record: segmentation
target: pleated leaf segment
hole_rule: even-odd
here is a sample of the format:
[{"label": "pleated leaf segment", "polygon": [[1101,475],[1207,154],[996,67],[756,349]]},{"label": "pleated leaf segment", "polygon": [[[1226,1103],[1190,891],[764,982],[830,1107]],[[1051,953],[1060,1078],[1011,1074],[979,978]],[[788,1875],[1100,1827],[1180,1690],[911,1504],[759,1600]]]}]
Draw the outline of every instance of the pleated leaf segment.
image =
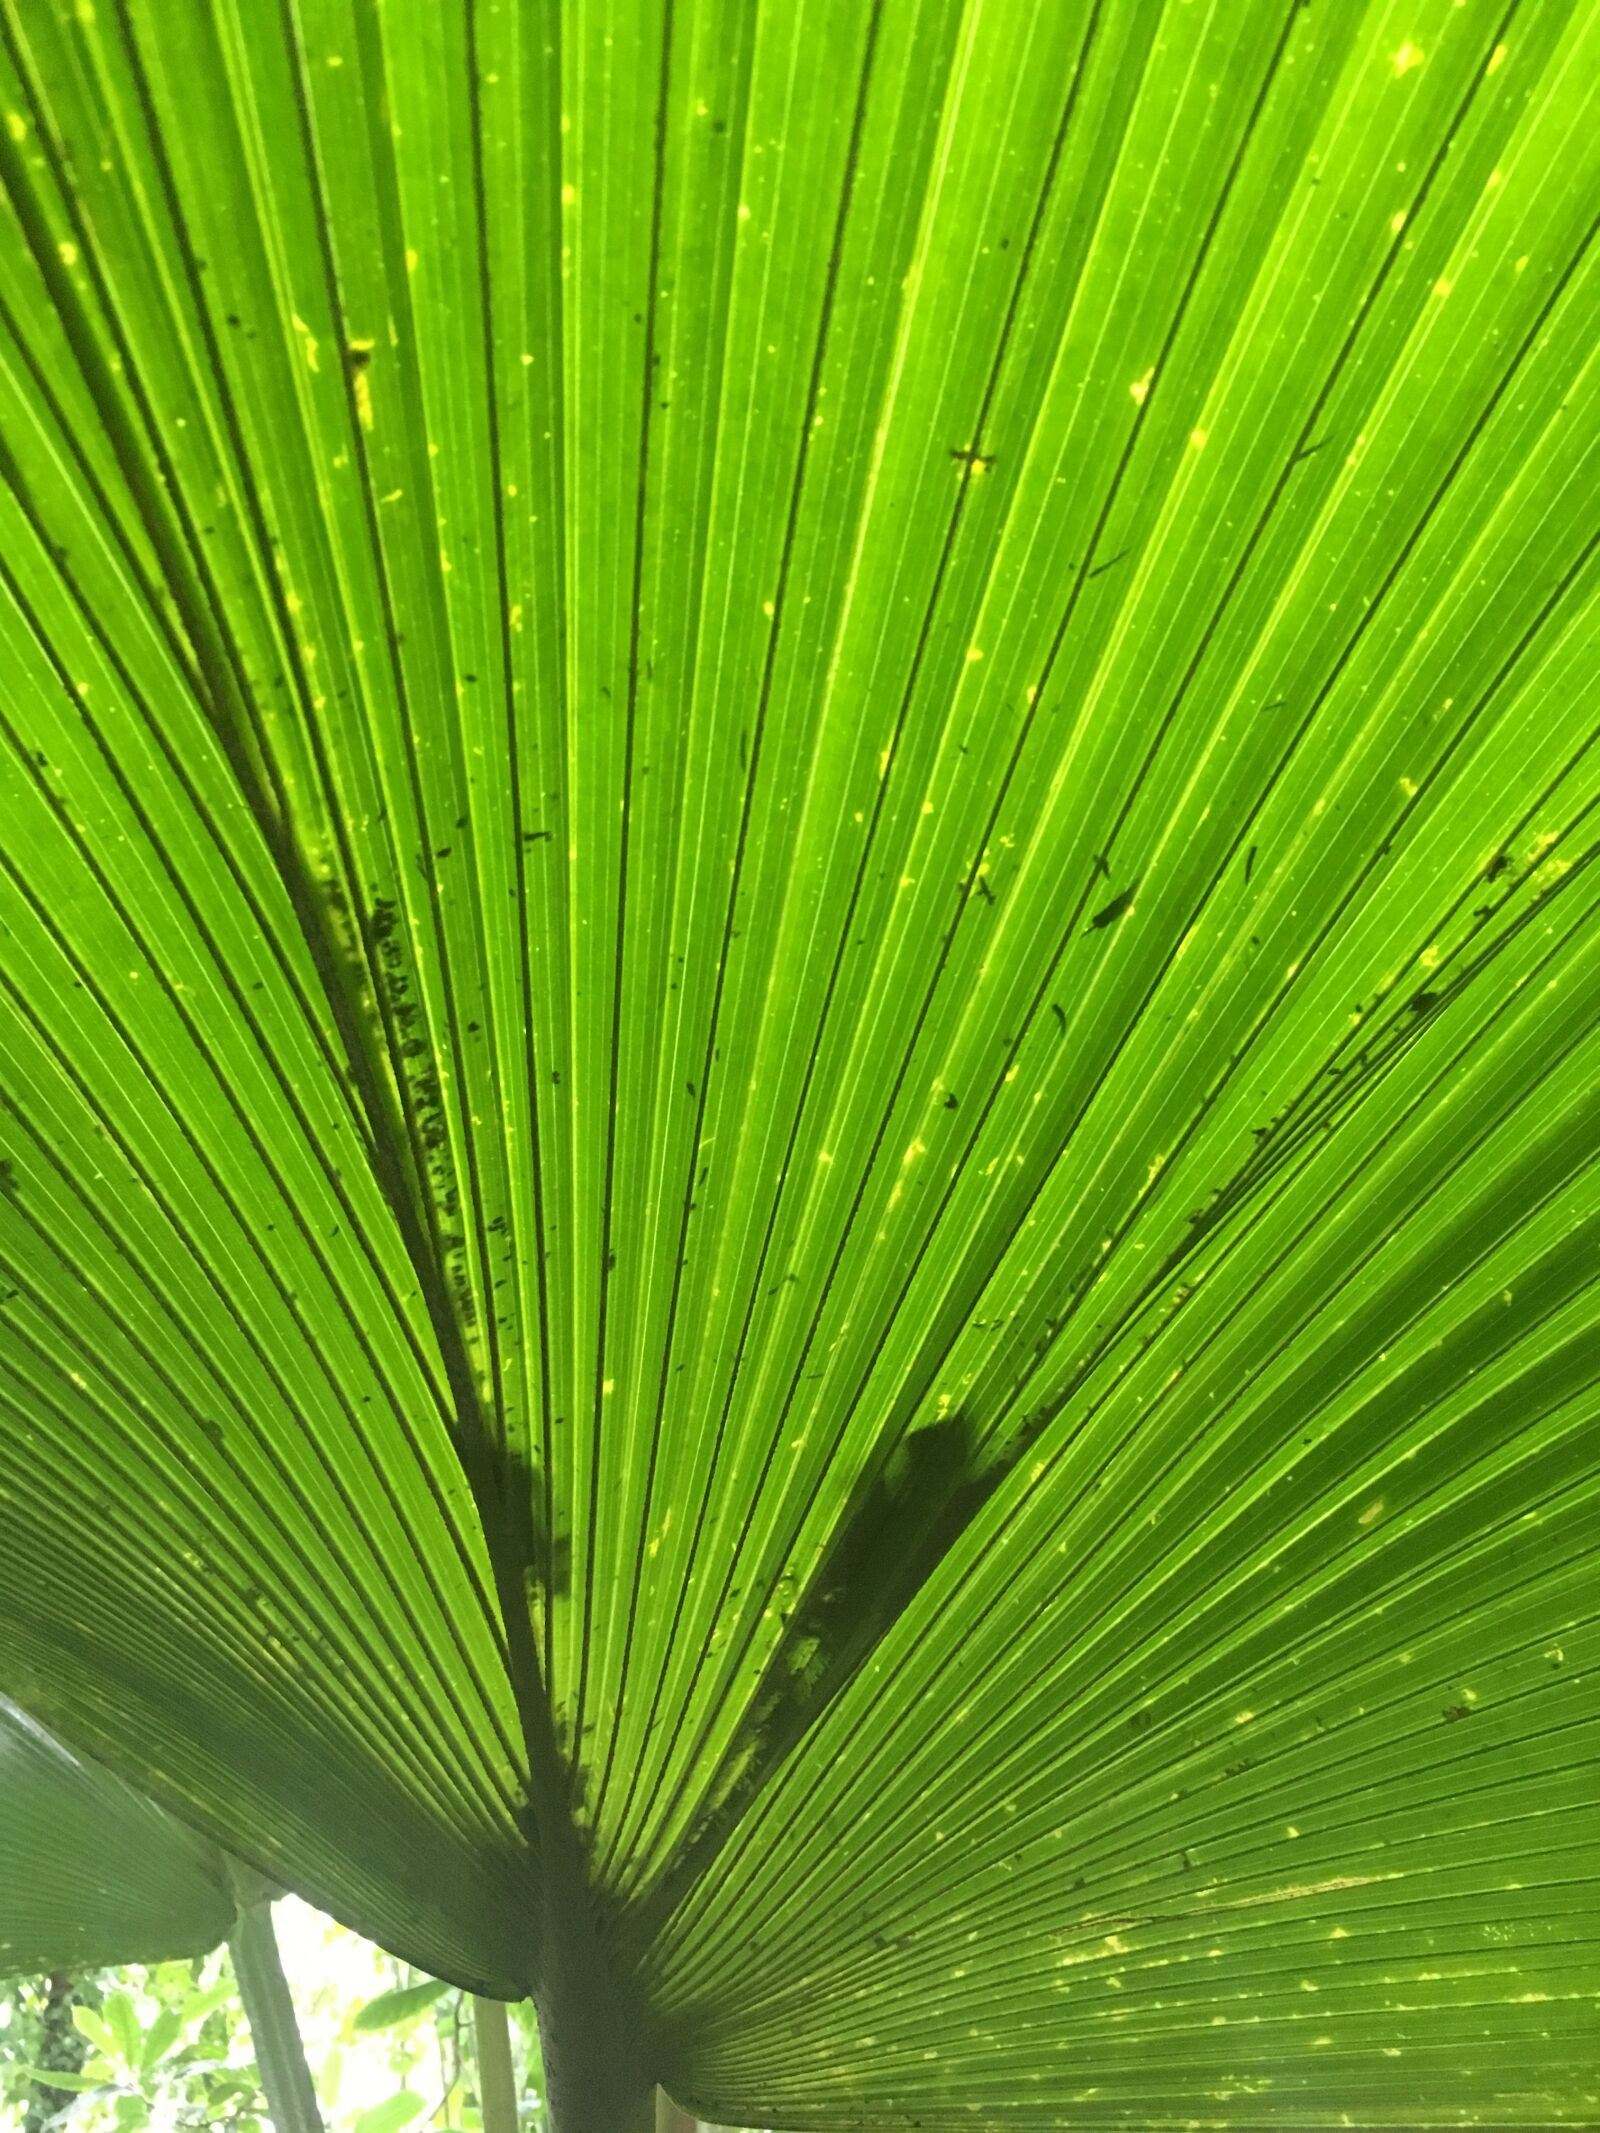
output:
[{"label": "pleated leaf segment", "polygon": [[70,1754],[16,1707],[0,1697],[0,1977],[97,1968],[137,1961],[153,1962],[207,1953],[227,1935],[235,1918],[225,1862],[213,1848],[113,1776]]}]

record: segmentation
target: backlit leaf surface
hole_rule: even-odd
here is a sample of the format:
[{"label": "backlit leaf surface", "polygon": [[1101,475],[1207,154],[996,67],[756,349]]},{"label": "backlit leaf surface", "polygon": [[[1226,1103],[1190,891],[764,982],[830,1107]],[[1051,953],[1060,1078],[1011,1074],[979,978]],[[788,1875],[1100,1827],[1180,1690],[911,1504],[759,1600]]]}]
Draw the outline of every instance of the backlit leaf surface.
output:
[{"label": "backlit leaf surface", "polygon": [[1596,2120],[1596,1116],[1600,1098],[1594,235],[1600,12],[1591,2],[1152,0],[438,0],[0,0],[0,992],[6,1017],[0,1212],[0,1683],[240,1854],[434,1974],[510,1996],[539,1975],[540,1730],[553,1724],[611,1960],[649,1999],[660,2078],[712,2119],[793,2125],[1585,2125]]}]

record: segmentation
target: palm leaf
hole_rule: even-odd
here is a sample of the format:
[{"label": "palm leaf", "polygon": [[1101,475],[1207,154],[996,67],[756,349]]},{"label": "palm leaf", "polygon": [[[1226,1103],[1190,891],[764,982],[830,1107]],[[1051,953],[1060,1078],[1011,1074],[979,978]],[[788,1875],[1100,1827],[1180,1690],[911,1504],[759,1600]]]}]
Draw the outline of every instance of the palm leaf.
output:
[{"label": "palm leaf", "polygon": [[2,0],[0,275],[0,985],[5,1003],[0,1683],[209,1834],[435,1976],[540,2002],[558,2117],[621,2123],[653,2076],[712,2118],[801,2125],[1580,2124],[1596,2116],[1593,1584],[1597,1050],[1593,6],[990,4],[952,0],[568,0],[558,9],[344,0]]},{"label": "palm leaf", "polygon": [[80,1762],[7,1700],[0,1698],[0,1976],[91,1969],[129,1962],[152,1962],[206,1953],[225,1937],[235,1916],[224,1863],[219,1854],[110,1774]]}]

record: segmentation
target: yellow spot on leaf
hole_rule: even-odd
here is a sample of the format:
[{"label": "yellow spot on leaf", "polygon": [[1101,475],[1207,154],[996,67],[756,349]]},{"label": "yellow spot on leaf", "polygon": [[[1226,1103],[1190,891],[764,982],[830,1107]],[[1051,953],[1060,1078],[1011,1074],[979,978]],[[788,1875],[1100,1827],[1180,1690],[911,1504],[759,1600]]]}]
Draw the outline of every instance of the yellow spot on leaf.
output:
[{"label": "yellow spot on leaf", "polygon": [[1398,49],[1391,57],[1391,62],[1395,75],[1399,77],[1423,64],[1426,54],[1408,39]]},{"label": "yellow spot on leaf", "polygon": [[1153,366],[1129,386],[1130,394],[1139,405],[1143,405],[1147,397],[1154,375]]},{"label": "yellow spot on leaf", "polygon": [[[370,431],[373,427],[373,413],[371,389],[365,361],[354,367],[352,374],[353,391],[358,419],[363,429]],[[370,357],[374,343],[369,340],[352,340],[348,345],[352,357]]]}]

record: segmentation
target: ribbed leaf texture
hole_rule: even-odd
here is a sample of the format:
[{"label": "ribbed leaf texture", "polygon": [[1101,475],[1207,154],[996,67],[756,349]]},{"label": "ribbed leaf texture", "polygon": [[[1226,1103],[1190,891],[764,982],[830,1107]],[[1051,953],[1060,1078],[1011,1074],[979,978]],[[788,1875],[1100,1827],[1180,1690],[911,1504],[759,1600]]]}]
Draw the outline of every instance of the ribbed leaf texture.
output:
[{"label": "ribbed leaf texture", "polygon": [[509,1996],[543,1976],[538,1914],[558,1748],[608,1963],[648,2000],[660,2077],[709,2118],[807,2128],[1591,2125],[1598,2120],[1596,1514],[1599,999],[1595,0],[547,0],[0,0],[0,1151],[0,1687],[243,1857],[436,1975]]},{"label": "ribbed leaf texture", "polygon": [[234,1917],[221,1854],[110,1775],[75,1758],[13,1705],[0,1697],[0,1978],[205,1954],[226,1936]]}]

